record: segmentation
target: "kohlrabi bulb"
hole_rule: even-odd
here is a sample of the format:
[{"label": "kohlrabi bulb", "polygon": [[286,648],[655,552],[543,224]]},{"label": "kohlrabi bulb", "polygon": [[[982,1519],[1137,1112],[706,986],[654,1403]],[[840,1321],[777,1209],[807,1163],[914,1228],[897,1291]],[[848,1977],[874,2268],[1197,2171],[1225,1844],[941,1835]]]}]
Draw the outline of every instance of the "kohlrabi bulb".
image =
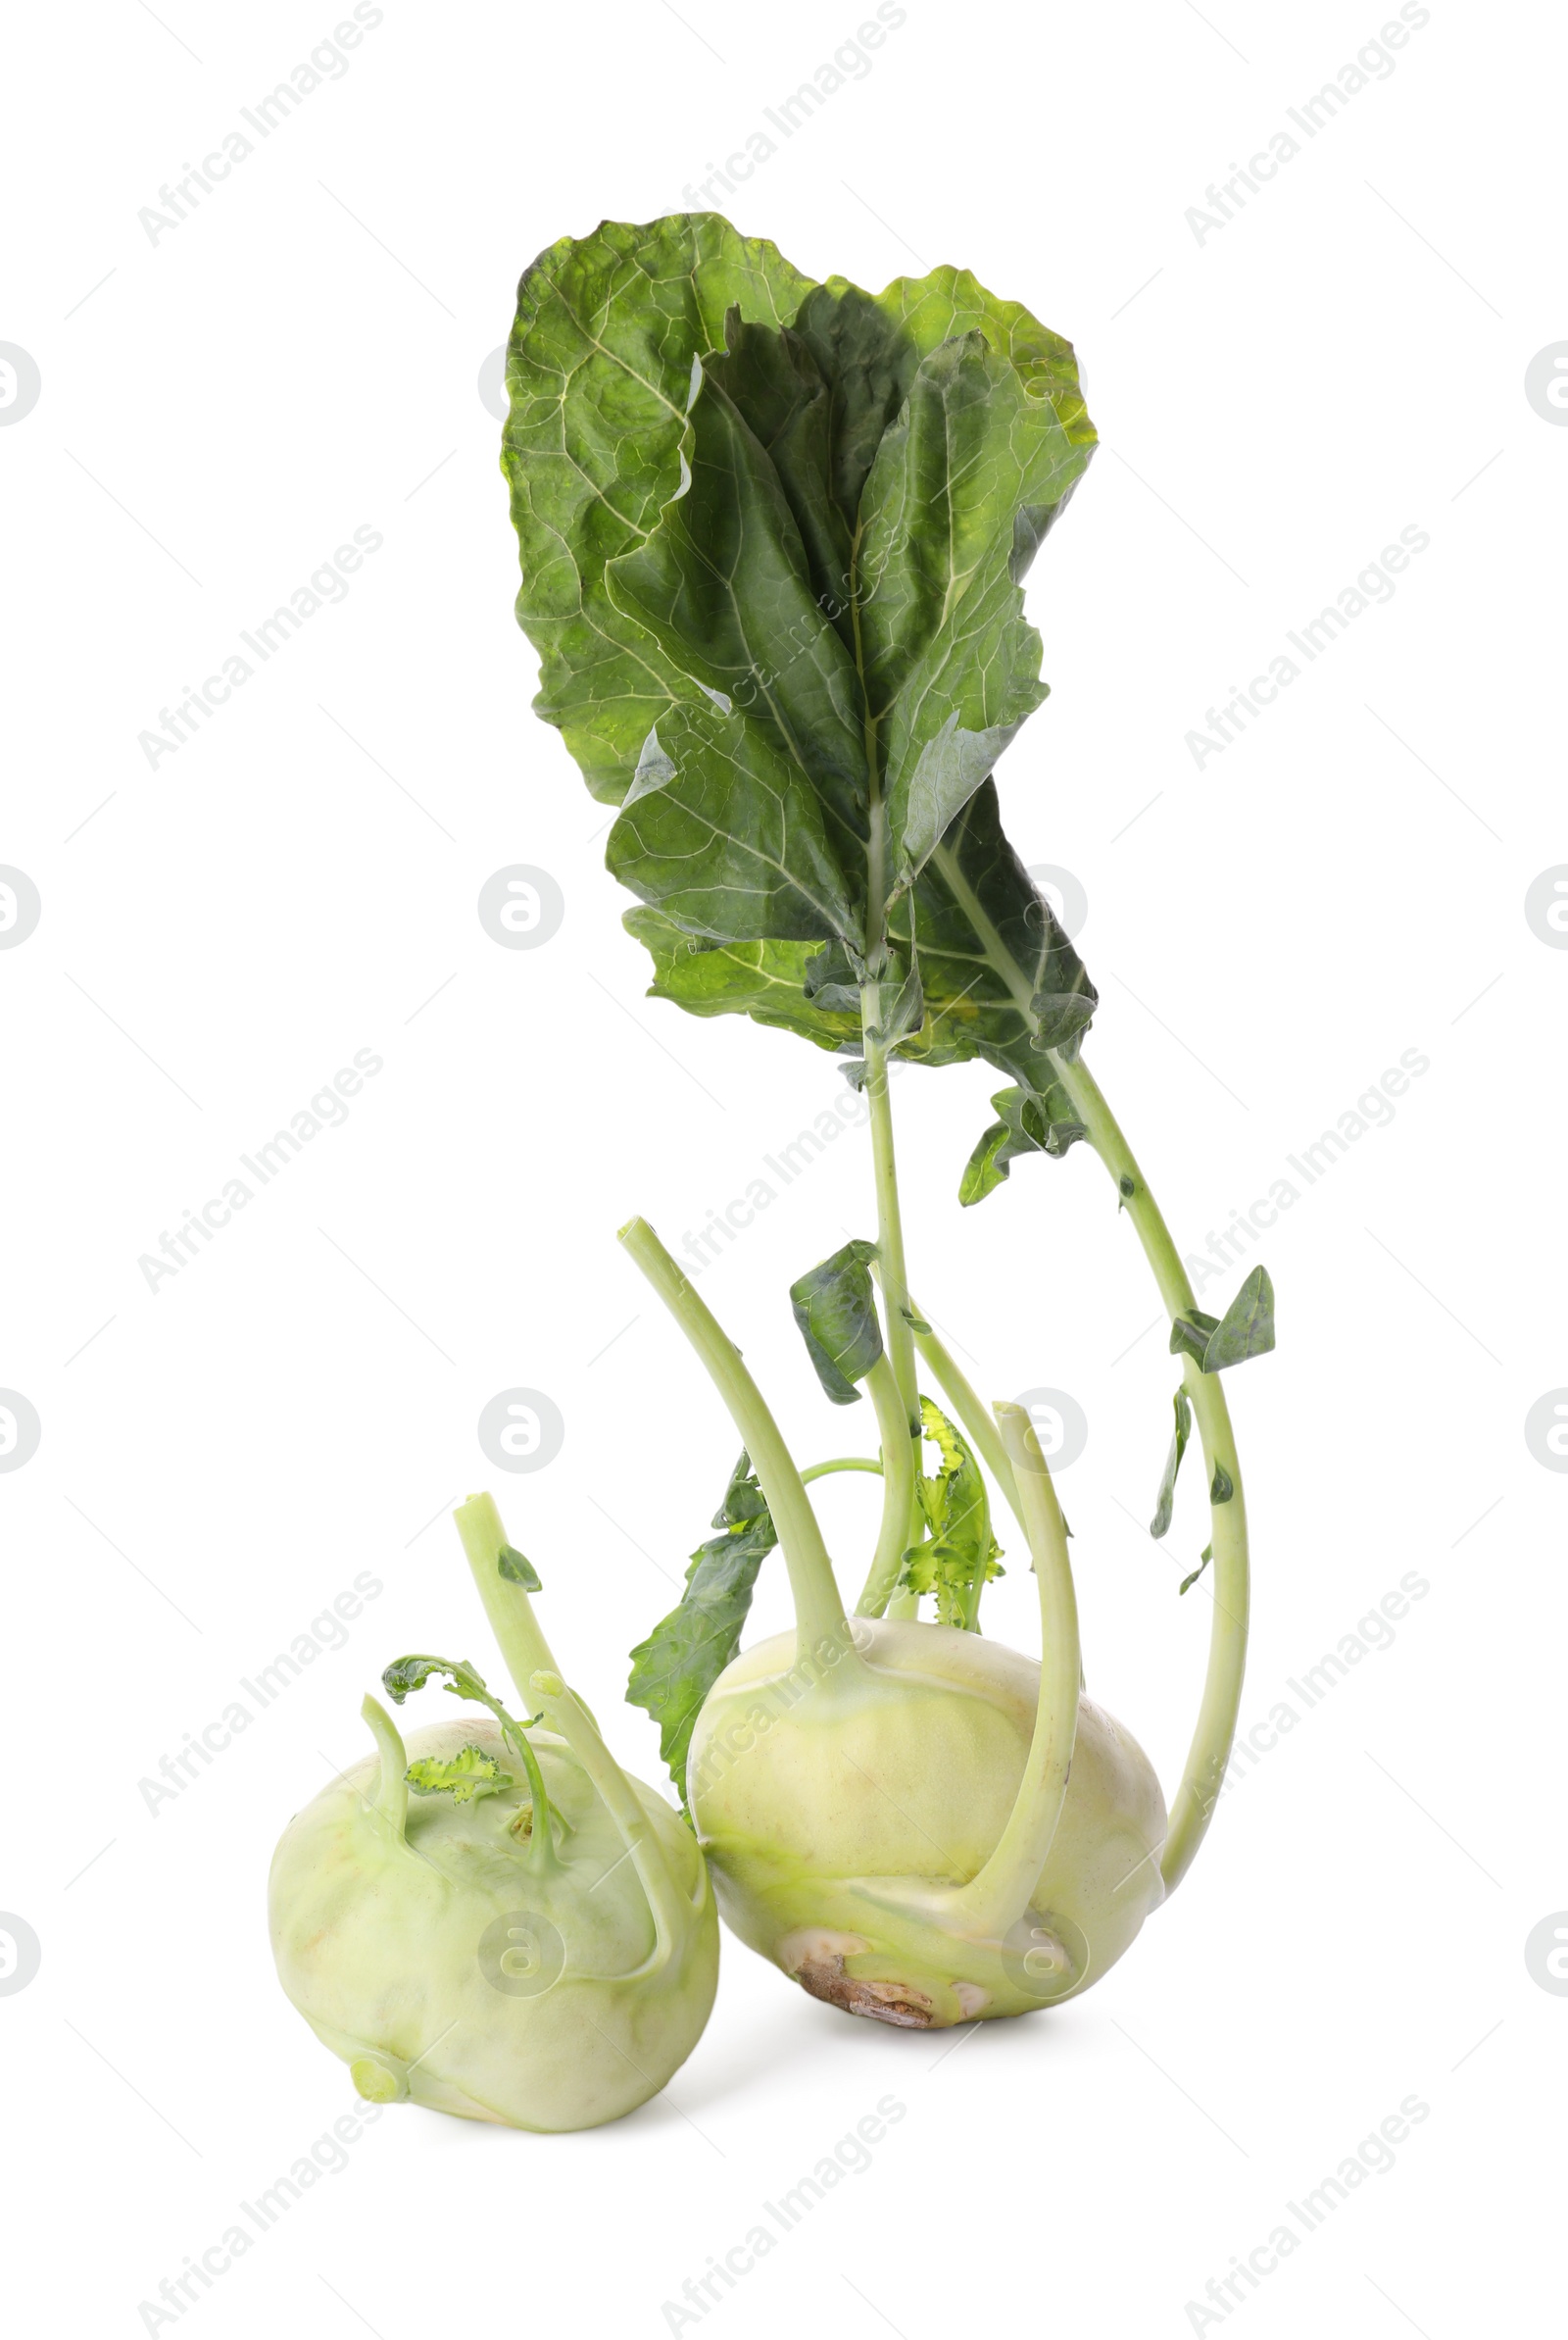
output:
[{"label": "kohlrabi bulb", "polygon": [[1167,1821],[1159,1784],[1143,1751],[1113,1719],[1080,1697],[1069,1781],[1043,1864],[1019,1891],[965,1909],[961,1881],[980,1878],[1005,1832],[1027,1768],[1040,1699],[1040,1667],[977,1633],[924,1622],[854,1618],[852,1637],[799,1661],[793,1633],[753,1645],[726,1669],[709,1695],[692,1738],[688,1793],[724,1918],[735,1933],[817,1997],[852,2013],[919,2028],[1024,2013],[1080,1993],[1121,1956],[1164,1892],[1157,1857]]},{"label": "kohlrabi bulb", "polygon": [[[998,1556],[979,1461],[956,1426],[927,1399],[916,1414],[899,1386],[881,1336],[869,1270],[876,1247],[855,1240],[791,1287],[792,1304],[825,1390],[843,1404],[862,1379],[879,1419],[880,1459],[838,1458],[808,1474],[869,1467],[883,1476],[883,1525],[857,1614],[847,1617],[807,1487],[739,1354],[646,1222],[631,1221],[621,1239],[692,1341],[747,1442],[708,1541],[694,1556],[682,1603],[634,1652],[629,1695],[661,1719],[665,1757],[678,1770],[724,1918],[738,1936],[818,1998],[851,2014],[914,2028],[1020,2015],[1080,1995],[1119,1959],[1190,1860],[1212,1809],[1234,1717],[1246,1615],[1216,1606],[1221,1647],[1171,1825],[1156,1775],[1136,1741],[1083,1694],[1078,1622],[1065,1524],[1030,1415],[1016,1402],[986,1412],[927,1323],[909,1316],[1022,1530],[1040,1600],[1041,1663],[980,1637],[975,1612]],[[757,1568],[776,1541],[790,1574],[797,1629],[734,1655]],[[1238,1499],[1233,1468],[1214,1462],[1217,1509]],[[920,1443],[939,1449],[937,1475],[915,1477]],[[939,1620],[920,1621],[918,1604],[934,1593]]]},{"label": "kohlrabi bulb", "polygon": [[272,1862],[269,1903],[274,1955],[283,1989],[322,2042],[346,2062],[361,2096],[383,2103],[408,2100],[463,2116],[547,2132],[594,2126],[629,2112],[663,2088],[703,2033],[717,1984],[717,1918],[703,1858],[687,1826],[658,1794],[620,1772],[582,1703],[563,1683],[528,1605],[529,1564],[507,1544],[493,1502],[473,1497],[456,1515],[470,1564],[530,1720],[514,1722],[466,1661],[403,1658],[383,1677],[398,1703],[432,1677],[489,1712],[481,1718],[438,1722],[404,1741],[382,1707],[364,1702],[377,1751],[341,1775],[288,1824]]}]

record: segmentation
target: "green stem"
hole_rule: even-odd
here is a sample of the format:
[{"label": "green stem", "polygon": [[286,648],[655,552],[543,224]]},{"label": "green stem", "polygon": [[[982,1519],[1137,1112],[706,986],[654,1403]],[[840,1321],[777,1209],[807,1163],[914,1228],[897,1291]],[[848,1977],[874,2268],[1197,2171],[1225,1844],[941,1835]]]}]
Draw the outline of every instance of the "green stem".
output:
[{"label": "green stem", "polygon": [[523,1585],[501,1575],[498,1562],[507,1539],[496,1505],[488,1492],[470,1496],[453,1515],[482,1602],[516,1690],[531,1711],[536,1701],[543,1706],[547,1726],[563,1738],[610,1813],[635,1866],[656,1924],[656,1958],[667,1959],[689,1935],[691,1912],[638,1796],[604,1742],[584,1706],[563,1681]]},{"label": "green stem", "polygon": [[887,1058],[881,1039],[881,983],[873,980],[861,986],[862,1042],[864,1051],[864,1092],[869,1110],[878,1226],[878,1261],[885,1305],[887,1350],[912,1437],[919,1431],[917,1381],[896,1166]]},{"label": "green stem", "polygon": [[[995,1420],[956,1363],[935,1332],[914,1330],[915,1345],[931,1370],[974,1447],[989,1469],[1022,1531],[1027,1535],[1012,1468],[1000,1438]],[[911,1303],[912,1315],[923,1321],[923,1312]]]},{"label": "green stem", "polygon": [[1042,1625],[1042,1654],[1036,1720],[1022,1777],[1011,1812],[992,1854],[972,1881],[954,1896],[954,1917],[977,1934],[993,1939],[1004,1934],[1028,1907],[1054,1841],[1065,1799],[1077,1731],[1081,1668],[1077,1611],[1064,1524],[1051,1477],[1026,1410],[1014,1403],[1001,1403],[994,1413],[1015,1477],[1037,1580]]},{"label": "green stem", "polygon": [[553,1829],[553,1812],[536,1753],[529,1740],[525,1726],[516,1724],[507,1727],[506,1738],[522,1760],[528,1783],[532,1810],[532,1823],[523,1859],[535,1873],[542,1874],[559,1867]]},{"label": "green stem", "polygon": [[880,1531],[871,1567],[856,1612],[858,1616],[879,1617],[887,1612],[909,1541],[909,1523],[916,1491],[916,1440],[909,1430],[906,1407],[888,1355],[884,1354],[866,1374],[865,1383],[877,1415],[884,1481],[884,1499]]},{"label": "green stem", "polygon": [[408,1760],[404,1742],[390,1715],[372,1696],[367,1695],[362,1704],[362,1717],[369,1728],[376,1743],[379,1760],[378,1779],[371,1802],[376,1811],[400,1840],[406,1837],[408,1795],[407,1778]]},{"label": "green stem", "polygon": [[876,1458],[847,1457],[828,1460],[807,1468],[800,1472],[804,1485],[830,1474],[847,1471],[863,1471],[882,1475],[883,1464]]},{"label": "green stem", "polygon": [[635,1219],[620,1230],[619,1240],[664,1303],[700,1358],[728,1409],[752,1463],[784,1552],[795,1606],[798,1641],[802,1654],[810,1649],[825,1660],[824,1641],[839,1655],[832,1676],[851,1675],[859,1667],[827,1551],[801,1474],[763,1398],[735,1347],[646,1220]]},{"label": "green stem", "polygon": [[[1239,1708],[1248,1638],[1250,1584],[1245,1496],[1232,1424],[1218,1374],[1205,1374],[1191,1358],[1183,1360],[1183,1376],[1200,1431],[1209,1488],[1221,1465],[1235,1489],[1229,1501],[1212,1505],[1213,1603],[1208,1661],[1200,1709],[1180,1785],[1173,1803],[1160,1866],[1168,1894],[1189,1867],[1207,1828],[1229,1759]],[[1189,1312],[1196,1304],[1181,1258],[1140,1169],[1100,1089],[1080,1058],[1072,1062],[1053,1052],[1053,1062],[1091,1141],[1118,1187],[1170,1317]]]}]

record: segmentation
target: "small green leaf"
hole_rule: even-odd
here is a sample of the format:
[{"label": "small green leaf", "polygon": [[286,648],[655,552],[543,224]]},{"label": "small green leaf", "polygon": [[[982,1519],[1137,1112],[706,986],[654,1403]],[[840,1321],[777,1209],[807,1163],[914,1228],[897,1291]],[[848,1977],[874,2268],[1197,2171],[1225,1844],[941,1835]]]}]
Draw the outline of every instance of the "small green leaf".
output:
[{"label": "small green leaf", "polygon": [[1168,1349],[1171,1354],[1191,1356],[1201,1368],[1211,1338],[1218,1328],[1220,1320],[1194,1308],[1173,1319]]},{"label": "small green leaf", "polygon": [[468,1661],[449,1661],[437,1657],[410,1655],[395,1661],[383,1670],[382,1684],[395,1703],[401,1706],[410,1694],[422,1688],[436,1674],[446,1674],[452,1677],[445,1685],[452,1694],[483,1704],[492,1704],[482,1679]]},{"label": "small green leaf", "polygon": [[938,1448],[939,1468],[935,1477],[920,1476],[917,1492],[929,1532],[927,1539],[905,1553],[899,1589],[936,1596],[937,1622],[961,1628],[971,1625],[980,1586],[1004,1572],[1000,1566],[1001,1550],[992,1532],[984,1480],[971,1451],[953,1423],[927,1398],[920,1399],[923,1438]]},{"label": "small green leaf", "polygon": [[910,1034],[920,1029],[925,1014],[923,991],[917,967],[911,967],[885,1019],[882,1033],[883,1046],[892,1051]]},{"label": "small green leaf", "polygon": [[1198,1568],[1183,1580],[1178,1589],[1180,1595],[1184,1595],[1202,1573],[1212,1558],[1212,1543],[1203,1549]]},{"label": "small green leaf", "polygon": [[542,1589],[541,1580],[532,1565],[524,1555],[509,1544],[504,1544],[498,1557],[498,1571],[504,1579],[520,1584],[526,1591],[536,1592]]},{"label": "small green leaf", "polygon": [[1073,1116],[1066,1090],[1058,1083],[1051,1083],[1043,1094],[1014,1085],[993,1096],[992,1106],[1002,1119],[984,1132],[966,1166],[959,1186],[959,1204],[970,1205],[983,1199],[1007,1177],[1012,1160],[1037,1150],[1057,1159],[1085,1133],[1085,1125]]},{"label": "small green leaf", "polygon": [[644,1709],[661,1726],[661,1753],[684,1801],[686,1765],[693,1726],[708,1692],[734,1656],[749,1609],[758,1568],[778,1540],[763,1499],[743,1453],[713,1522],[724,1531],[701,1545],[691,1557],[682,1600],[630,1654],[633,1665],[626,1695],[629,1702]]},{"label": "small green leaf", "polygon": [[1222,1464],[1216,1463],[1210,1490],[1210,1502],[1215,1506],[1231,1502],[1235,1492],[1234,1484]]},{"label": "small green leaf", "polygon": [[884,1353],[868,1263],[876,1256],[876,1245],[862,1239],[851,1241],[789,1287],[794,1315],[822,1386],[834,1404],[857,1403],[859,1393],[856,1386]]},{"label": "small green leaf", "polygon": [[752,1471],[748,1454],[743,1450],[733,1469],[721,1503],[710,1523],[716,1529],[739,1527],[767,1517],[767,1508],[759,1483]]},{"label": "small green leaf", "polygon": [[1273,1350],[1275,1341],[1273,1286],[1266,1270],[1260,1265],[1250,1272],[1221,1320],[1193,1308],[1173,1320],[1170,1339],[1170,1353],[1192,1355],[1204,1372],[1216,1372]]},{"label": "small green leaf", "polygon": [[1124,1173],[1119,1177],[1118,1184],[1120,1194],[1124,1200],[1131,1200],[1136,1191],[1136,1181],[1129,1175]]},{"label": "small green leaf", "polygon": [[1250,1273],[1211,1339],[1202,1364],[1205,1371],[1217,1371],[1274,1350],[1275,1341],[1273,1286],[1265,1269],[1259,1266]]},{"label": "small green leaf", "polygon": [[1158,1488],[1154,1516],[1151,1523],[1150,1534],[1156,1540],[1167,1534],[1172,1519],[1174,1493],[1179,1469],[1192,1431],[1192,1408],[1185,1389],[1179,1387],[1174,1396],[1174,1428],[1172,1441]]},{"label": "small green leaf", "polygon": [[407,1782],[418,1795],[450,1794],[457,1806],[516,1784],[512,1775],[502,1770],[494,1758],[475,1745],[466,1745],[449,1760],[430,1757],[415,1759],[406,1772]]}]

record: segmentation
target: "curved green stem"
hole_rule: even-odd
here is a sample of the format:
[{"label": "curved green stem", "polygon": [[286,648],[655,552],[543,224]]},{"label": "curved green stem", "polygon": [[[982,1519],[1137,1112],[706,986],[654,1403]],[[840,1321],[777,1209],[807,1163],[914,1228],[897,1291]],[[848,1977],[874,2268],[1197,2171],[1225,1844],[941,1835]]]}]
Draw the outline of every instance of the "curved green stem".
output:
[{"label": "curved green stem", "polygon": [[1011,1402],[995,1407],[996,1420],[1014,1474],[1037,1581],[1042,1622],[1042,1657],[1036,1722],[1014,1805],[995,1849],[975,1877],[953,1898],[954,1918],[990,1939],[1003,1935],[1025,1912],[1051,1850],[1064,1803],[1076,1738],[1081,1668],[1077,1610],[1063,1519],[1048,1469],[1026,1410]]},{"label": "curved green stem", "polygon": [[916,1478],[916,1441],[909,1431],[905,1402],[886,1353],[869,1370],[864,1380],[876,1412],[883,1458],[884,1501],[877,1547],[855,1614],[871,1618],[884,1615],[894,1594],[909,1536]]},{"label": "curved green stem", "polygon": [[807,1468],[800,1472],[804,1485],[827,1475],[848,1471],[861,1471],[882,1475],[883,1465],[877,1458],[846,1457],[828,1460]]},{"label": "curved green stem", "polygon": [[655,1921],[658,1957],[669,1957],[688,1936],[691,1912],[641,1803],[583,1706],[562,1679],[523,1585],[501,1575],[498,1562],[507,1540],[496,1505],[488,1492],[470,1496],[453,1515],[484,1608],[518,1694],[531,1709],[536,1701],[543,1706],[547,1726],[562,1736],[610,1813],[635,1866]]},{"label": "curved green stem", "polygon": [[[1211,1505],[1213,1562],[1211,1633],[1204,1690],[1182,1779],[1173,1803],[1160,1865],[1167,1894],[1187,1871],[1209,1823],[1230,1754],[1239,1708],[1248,1640],[1250,1579],[1245,1497],[1233,1431],[1219,1375],[1203,1373],[1194,1359],[1183,1360],[1183,1379],[1197,1419],[1210,1489],[1221,1465],[1235,1491],[1227,1502]],[[1196,1305],[1182,1261],[1138,1164],[1102,1095],[1081,1059],[1070,1061],[1054,1053],[1053,1062],[1094,1147],[1116,1184],[1171,1318]]]},{"label": "curved green stem", "polygon": [[799,1470],[764,1400],[735,1347],[646,1220],[635,1219],[619,1231],[619,1240],[660,1296],[698,1354],[730,1413],[752,1463],[783,1549],[795,1606],[798,1641],[803,1655],[826,1642],[834,1653],[833,1676],[849,1676],[859,1665],[820,1528]]},{"label": "curved green stem", "polygon": [[380,1764],[375,1791],[369,1802],[399,1839],[406,1835],[408,1798],[406,1747],[391,1716],[373,1696],[366,1695],[360,1711],[375,1741]]}]

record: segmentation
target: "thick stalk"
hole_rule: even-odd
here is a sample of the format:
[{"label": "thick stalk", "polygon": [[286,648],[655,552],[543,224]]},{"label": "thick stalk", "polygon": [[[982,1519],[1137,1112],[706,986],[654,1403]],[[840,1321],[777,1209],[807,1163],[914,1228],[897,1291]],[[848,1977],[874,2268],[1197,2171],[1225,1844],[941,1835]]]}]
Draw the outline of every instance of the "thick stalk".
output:
[{"label": "thick stalk", "polygon": [[825,1642],[838,1654],[833,1676],[854,1671],[858,1663],[820,1528],[799,1470],[768,1409],[739,1353],[647,1222],[636,1218],[620,1230],[619,1240],[664,1303],[697,1353],[728,1409],[752,1463],[783,1549],[795,1606],[798,1641],[803,1655]]},{"label": "thick stalk", "polygon": [[1020,1785],[997,1846],[974,1879],[953,1896],[953,1921],[979,1936],[998,1938],[1022,1917],[1048,1858],[1065,1800],[1076,1737],[1081,1668],[1077,1611],[1064,1523],[1046,1463],[1025,1409],[1004,1402],[995,1408],[996,1419],[1014,1475],[1037,1580],[1042,1625],[1041,1672],[1036,1720]]},{"label": "thick stalk", "polygon": [[885,1353],[866,1374],[866,1386],[876,1412],[881,1445],[884,1491],[882,1519],[875,1554],[855,1614],[867,1617],[882,1617],[892,1599],[909,1537],[909,1522],[915,1495],[916,1444],[908,1426],[906,1411],[889,1357]]},{"label": "thick stalk", "polygon": [[453,1514],[482,1603],[509,1670],[527,1712],[542,1705],[547,1726],[564,1739],[609,1812],[632,1859],[652,1912],[657,1934],[656,1959],[667,1959],[688,1935],[691,1912],[641,1803],[583,1706],[562,1679],[523,1585],[501,1575],[498,1563],[507,1539],[494,1499],[486,1493],[471,1496]]},{"label": "thick stalk", "polygon": [[[1248,1638],[1250,1584],[1245,1494],[1228,1409],[1218,1374],[1203,1373],[1194,1359],[1183,1360],[1183,1377],[1199,1428],[1209,1488],[1220,1466],[1235,1489],[1228,1502],[1211,1504],[1213,1563],[1211,1639],[1201,1703],[1183,1776],[1172,1806],[1160,1867],[1168,1894],[1190,1866],[1208,1826],[1229,1758],[1239,1709]],[[1156,1281],[1169,1317],[1188,1312],[1196,1305],[1186,1270],[1146,1180],[1100,1089],[1080,1058],[1072,1062],[1054,1054],[1053,1061],[1097,1152],[1116,1184]]]}]

